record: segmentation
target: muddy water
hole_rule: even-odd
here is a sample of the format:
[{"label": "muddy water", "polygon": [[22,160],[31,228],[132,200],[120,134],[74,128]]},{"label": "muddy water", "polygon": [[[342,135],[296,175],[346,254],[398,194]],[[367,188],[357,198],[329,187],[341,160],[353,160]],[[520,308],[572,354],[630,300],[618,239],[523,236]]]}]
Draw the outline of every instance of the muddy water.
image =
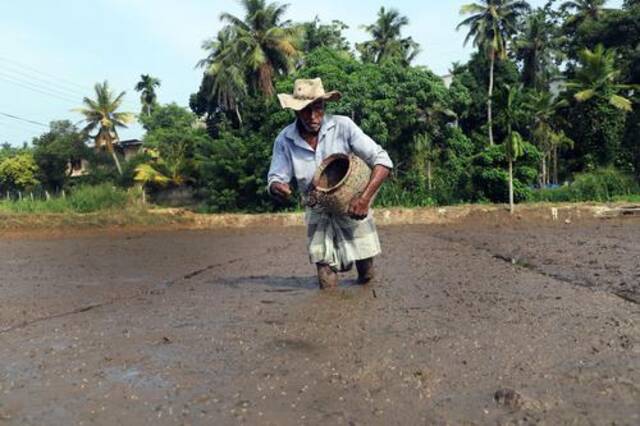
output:
[{"label": "muddy water", "polygon": [[318,292],[304,249],[303,228],[223,232],[185,231],[0,241],[0,425],[47,424],[526,424],[640,424],[640,306],[632,301],[637,293],[640,222],[634,220],[566,224],[469,222],[445,227],[394,227],[380,230],[384,253],[378,263],[379,279],[373,286],[359,287],[347,273],[339,292]]}]

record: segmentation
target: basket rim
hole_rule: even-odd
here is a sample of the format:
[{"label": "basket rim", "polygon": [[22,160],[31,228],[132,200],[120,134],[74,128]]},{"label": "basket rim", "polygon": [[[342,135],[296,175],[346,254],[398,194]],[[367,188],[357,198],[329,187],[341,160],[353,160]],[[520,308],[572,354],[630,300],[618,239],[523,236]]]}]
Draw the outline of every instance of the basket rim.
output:
[{"label": "basket rim", "polygon": [[[312,182],[314,187],[318,192],[327,193],[331,192],[335,190],[339,187],[348,179],[351,174],[353,169],[354,163],[351,159],[351,155],[341,153],[337,153],[331,155],[323,160],[323,161],[317,170],[315,174]],[[317,184],[321,176],[324,171],[328,166],[329,164],[338,159],[345,159],[349,160],[349,166],[346,173],[340,181],[332,187],[328,188],[319,187]]]}]

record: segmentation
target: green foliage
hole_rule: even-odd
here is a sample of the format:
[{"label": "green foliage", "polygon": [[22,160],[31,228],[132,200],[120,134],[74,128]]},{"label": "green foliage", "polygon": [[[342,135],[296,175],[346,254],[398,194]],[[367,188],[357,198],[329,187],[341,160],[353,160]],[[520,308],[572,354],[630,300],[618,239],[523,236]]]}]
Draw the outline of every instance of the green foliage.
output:
[{"label": "green foliage", "polygon": [[628,197],[639,194],[640,188],[635,180],[630,176],[612,168],[606,168],[602,169],[598,169],[588,173],[583,173],[576,175],[574,182],[568,185],[559,188],[538,190],[532,193],[531,201],[566,202],[591,201],[604,202],[614,201],[617,199],[628,199]]},{"label": "green foliage", "polygon": [[99,211],[121,209],[134,204],[140,199],[141,193],[134,191],[127,191],[119,189],[108,183],[104,183],[96,186],[89,186],[83,185],[75,188],[68,197],[64,198],[60,196],[46,200],[25,198],[21,200],[7,201],[0,202],[0,211],[6,211],[16,213],[66,213],[70,212],[81,213],[90,213]]},{"label": "green foliage", "polygon": [[179,106],[175,103],[171,103],[166,105],[158,106],[153,110],[151,115],[145,116],[141,116],[139,119],[147,131],[151,132],[158,129],[175,128],[189,128],[195,123],[196,119],[195,115],[191,112],[184,108]]},{"label": "green foliage", "polygon": [[122,175],[117,177],[115,181],[117,185],[123,188],[128,188],[136,184],[136,180],[135,182],[136,169],[139,165],[146,164],[155,160],[151,155],[146,152],[141,152],[131,158],[123,164],[123,171]]},{"label": "green foliage", "polygon": [[437,204],[421,181],[417,180],[415,175],[411,175],[402,179],[392,177],[382,186],[375,200],[375,206],[382,207],[393,207],[397,206],[414,207],[428,207]]},{"label": "green foliage", "polygon": [[[488,148],[474,157],[472,164],[471,178],[474,191],[474,201],[485,200],[495,202],[508,202],[508,182],[509,178],[507,169],[508,159],[504,145],[497,145]],[[514,197],[516,202],[526,200],[530,197],[531,189],[534,185],[537,177],[537,164],[541,155],[535,146],[527,142],[522,143],[522,155],[514,166]]]},{"label": "green foliage", "polygon": [[157,105],[157,96],[155,92],[155,88],[160,86],[160,80],[147,74],[142,74],[140,77],[140,81],[135,85],[135,90],[141,93],[140,97],[140,101],[142,108],[141,115],[150,115],[152,111]]},{"label": "green foliage", "polygon": [[602,44],[598,44],[594,50],[585,49],[579,52],[580,65],[575,74],[575,78],[567,82],[567,86],[570,90],[574,97],[579,102],[585,102],[595,98],[605,100],[618,109],[628,112],[632,110],[632,105],[630,100],[623,96],[631,87],[617,83],[620,75],[620,70],[616,68],[615,52],[612,50],[605,50]]},{"label": "green foliage", "polygon": [[0,162],[9,157],[13,157],[14,156],[22,151],[27,151],[26,145],[22,150],[15,147],[7,143],[3,143],[0,147]]},{"label": "green foliage", "polygon": [[366,63],[382,64],[389,62],[395,63],[404,66],[408,66],[415,58],[420,51],[419,46],[411,37],[401,38],[401,31],[403,27],[409,24],[409,20],[406,16],[402,16],[397,10],[393,9],[386,10],[383,6],[378,11],[376,22],[370,25],[364,26],[365,30],[373,39],[360,43],[356,43],[356,50],[360,53],[362,61]]},{"label": "green foliage", "polygon": [[266,191],[266,179],[271,153],[271,140],[265,140],[258,134],[235,135],[225,131],[215,140],[202,141],[196,148],[196,156],[200,178],[199,185],[205,203],[210,211],[269,211],[273,209],[272,202]]},{"label": "green foliage", "polygon": [[87,213],[102,210],[124,208],[129,200],[129,196],[126,191],[119,189],[108,183],[104,183],[96,186],[82,186],[75,188],[68,199],[68,203],[71,210],[81,213]]},{"label": "green foliage", "polygon": [[569,156],[569,162],[570,170],[577,171],[592,170],[614,164],[620,151],[621,143],[625,130],[626,115],[603,99],[593,99],[588,102],[574,104],[572,108],[568,109],[568,121],[566,133],[575,143],[575,147]]},{"label": "green foliage", "polygon": [[133,169],[134,179],[147,183],[162,186],[168,183],[178,186],[188,183],[193,183],[197,178],[197,172],[194,161],[195,147],[210,140],[206,130],[198,125],[195,115],[173,103],[165,106],[157,106],[148,117],[141,119],[148,130],[144,138],[144,143],[149,155],[145,157],[149,160],[144,164],[138,161]]},{"label": "green foliage", "polygon": [[33,139],[34,150],[33,154],[39,170],[38,179],[46,189],[53,191],[61,189],[69,184],[69,175],[68,170],[70,162],[91,158],[91,150],[85,143],[87,135],[79,131],[69,120],[51,122],[49,131]]},{"label": "green foliage", "polygon": [[552,17],[546,8],[539,8],[527,16],[524,29],[516,38],[514,42],[514,48],[517,58],[523,62],[522,81],[525,87],[543,90],[547,88],[552,75],[559,72],[554,63],[563,55],[559,51],[559,40],[558,35],[559,29],[554,23]]},{"label": "green foliage", "polygon": [[323,47],[338,51],[349,51],[350,47],[349,43],[343,35],[343,31],[349,28],[344,22],[337,20],[332,20],[330,24],[322,24],[317,16],[313,21],[302,23],[303,34],[302,49],[306,54],[318,48]]},{"label": "green foliage", "polygon": [[519,0],[482,0],[478,2],[466,4],[461,7],[460,14],[470,16],[458,24],[457,29],[464,27],[469,27],[465,41],[465,45],[473,39],[473,45],[486,53],[489,58],[496,57],[504,60],[507,56],[507,45],[510,37],[517,32],[518,17],[530,8],[528,2]]},{"label": "green foliage", "polygon": [[37,179],[38,167],[31,153],[27,152],[23,152],[11,157],[6,158],[0,162],[0,190],[5,191],[24,190],[33,187],[39,183]]},{"label": "green foliage", "polygon": [[[489,84],[489,60],[483,55],[475,53],[467,64],[454,67],[454,84],[457,80],[458,83],[466,88],[471,97],[471,101],[469,107],[462,113],[458,113],[460,117],[460,125],[467,134],[482,129],[486,125],[487,113],[487,101],[488,97],[486,88]],[[515,85],[519,83],[520,79],[520,75],[516,64],[508,59],[496,62],[494,73],[495,86],[500,89],[510,85]],[[504,132],[499,126],[496,130],[496,139],[501,140],[504,136]],[[502,100],[498,98],[496,108],[499,112],[502,107],[500,101]]]},{"label": "green foliage", "polygon": [[[228,108],[237,104],[243,87],[250,87],[254,92],[270,97],[274,91],[273,81],[276,76],[290,72],[293,68],[295,62],[300,56],[301,32],[300,28],[283,19],[288,6],[275,3],[268,3],[264,0],[245,0],[241,2],[245,15],[241,18],[228,13],[222,13],[220,19],[227,24],[218,34],[217,39],[205,42],[202,47],[209,51],[209,55],[199,63],[207,70],[207,74],[213,79],[213,91],[208,94],[209,98],[228,99],[232,105],[221,101],[220,105]],[[228,70],[238,68],[233,73],[238,76],[244,75],[248,78],[243,81],[236,79],[228,80]],[[221,96],[220,90],[229,91]],[[229,82],[235,83],[229,86]]]}]

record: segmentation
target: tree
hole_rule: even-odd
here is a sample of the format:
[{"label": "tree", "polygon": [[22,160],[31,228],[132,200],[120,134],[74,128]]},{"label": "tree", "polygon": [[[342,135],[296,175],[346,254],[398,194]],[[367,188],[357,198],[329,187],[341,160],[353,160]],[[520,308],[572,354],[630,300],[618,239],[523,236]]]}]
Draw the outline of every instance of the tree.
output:
[{"label": "tree", "polygon": [[246,73],[250,86],[266,96],[272,96],[274,92],[273,80],[278,74],[287,74],[293,70],[295,62],[301,56],[300,45],[300,29],[283,18],[288,6],[275,3],[268,3],[264,0],[240,0],[245,12],[244,20],[229,13],[221,13],[220,20],[227,23],[219,38],[223,37],[228,44],[222,49],[214,43],[204,46],[208,49],[213,49],[205,61],[210,64],[217,62],[224,64],[235,64]]},{"label": "tree", "polygon": [[207,89],[205,95],[208,102],[213,103],[224,110],[235,112],[240,128],[242,125],[242,117],[239,108],[240,103],[243,97],[247,96],[247,84],[245,80],[245,70],[241,64],[237,63],[232,50],[233,46],[232,35],[229,30],[219,32],[217,39],[205,42],[203,47],[211,52],[208,57],[200,61],[198,65],[205,68],[205,78],[202,85]]},{"label": "tree", "polygon": [[349,28],[345,23],[339,20],[332,20],[330,24],[322,24],[317,16],[312,21],[301,24],[303,31],[303,39],[302,48],[303,52],[308,53],[317,48],[324,47],[340,51],[350,51],[350,44],[343,35],[343,31]]},{"label": "tree", "polygon": [[623,136],[627,112],[632,111],[632,101],[625,96],[634,86],[617,83],[620,73],[616,66],[615,53],[611,50],[606,50],[602,45],[598,45],[593,51],[586,49],[580,52],[578,67],[573,78],[566,83],[568,92],[575,105],[570,111],[570,118],[569,123],[572,139],[578,142],[575,153],[579,156],[578,169],[612,165],[620,151],[621,140]]},{"label": "tree", "polygon": [[575,78],[567,83],[567,87],[573,90],[575,99],[579,102],[585,102],[595,97],[599,97],[605,100],[618,109],[628,112],[632,111],[632,104],[631,100],[618,94],[621,92],[631,90],[634,86],[616,83],[621,72],[615,68],[615,52],[611,50],[605,50],[602,45],[598,45],[594,50],[584,49],[580,54],[580,66],[576,73]]},{"label": "tree", "polygon": [[556,38],[556,29],[552,23],[548,19],[547,13],[545,9],[538,9],[527,17],[524,30],[518,36],[514,42],[517,57],[522,60],[523,66],[522,74],[525,87],[540,90],[546,89],[552,72],[554,71],[554,65],[553,60],[555,55],[559,55]]},{"label": "tree", "polygon": [[151,183],[163,186],[170,184],[178,186],[194,182],[196,178],[196,168],[194,162],[194,153],[196,145],[210,141],[205,129],[198,126],[195,115],[185,109],[174,104],[159,106],[153,111],[150,117],[144,119],[145,126],[149,129],[144,139],[149,161],[138,165],[135,169],[134,180],[147,184]]},{"label": "tree", "polygon": [[526,110],[524,106],[524,98],[521,87],[517,86],[508,86],[506,89],[506,101],[504,105],[502,113],[504,122],[506,126],[506,137],[504,143],[504,148],[508,164],[509,194],[509,202],[511,215],[514,213],[513,167],[513,162],[524,154],[524,140],[522,136],[516,129],[523,121],[526,115]]},{"label": "tree", "polygon": [[[558,149],[565,146],[573,147],[573,141],[559,128],[557,115],[559,110],[569,105],[565,99],[557,99],[551,93],[544,91],[540,91],[532,93],[528,106],[532,114],[533,120],[531,133],[534,141],[542,153],[541,158],[540,177],[539,181],[541,188],[550,183],[550,177],[553,176],[553,183],[558,184]],[[553,171],[549,173],[550,168],[548,164],[553,164]]]},{"label": "tree", "polygon": [[356,48],[360,53],[363,61],[380,64],[386,61],[396,61],[406,67],[410,64],[420,51],[419,46],[411,37],[401,38],[401,29],[410,23],[406,16],[402,16],[397,10],[393,9],[386,10],[383,6],[378,12],[378,16],[376,22],[370,25],[364,26],[365,31],[372,35],[372,40],[356,44]]},{"label": "tree", "polygon": [[31,153],[27,152],[23,152],[11,157],[6,158],[0,162],[0,184],[3,190],[24,190],[34,186],[39,183],[36,177],[38,172],[38,168]]},{"label": "tree", "polygon": [[151,114],[151,110],[156,106],[157,102],[157,97],[155,92],[155,88],[160,86],[161,83],[160,80],[147,74],[142,74],[140,77],[140,81],[135,85],[135,90],[141,93],[140,101],[142,106],[142,113],[148,116]]},{"label": "tree", "polygon": [[69,165],[75,161],[88,160],[90,156],[90,149],[85,143],[87,136],[85,133],[79,131],[70,121],[64,120],[51,122],[49,131],[33,139],[33,156],[39,170],[38,178],[44,187],[53,190],[63,188],[67,182],[69,177]]},{"label": "tree", "polygon": [[122,174],[122,169],[113,145],[118,139],[117,128],[126,128],[128,123],[133,122],[134,114],[127,112],[117,112],[118,109],[121,105],[126,92],[123,91],[114,98],[114,94],[110,89],[106,80],[102,84],[98,83],[94,86],[95,94],[95,99],[85,97],[83,100],[84,107],[74,109],[85,117],[84,120],[87,124],[82,131],[89,133],[97,129],[96,136],[91,136],[95,141],[95,145],[96,149],[104,148],[111,154],[119,174]]},{"label": "tree", "polygon": [[603,6],[606,4],[607,0],[572,0],[564,2],[560,7],[560,10],[565,13],[571,11],[575,12],[567,20],[565,24],[573,29],[589,19],[594,20],[598,20],[603,12]]},{"label": "tree", "polygon": [[457,27],[457,30],[464,26],[468,26],[469,30],[464,43],[466,45],[473,37],[473,44],[487,55],[490,61],[490,75],[487,105],[487,117],[490,146],[494,143],[493,133],[492,102],[494,79],[494,71],[496,59],[501,61],[507,57],[507,44],[511,36],[516,33],[516,26],[518,18],[523,12],[529,9],[528,2],[521,0],[482,0],[478,3],[472,3],[462,6],[460,13],[471,16],[462,21]]},{"label": "tree", "polygon": [[423,176],[426,168],[427,187],[429,191],[433,191],[433,167],[444,147],[439,142],[443,142],[443,133],[447,123],[454,122],[457,118],[455,112],[437,103],[426,108],[418,110],[419,120],[424,127],[424,132],[415,134],[413,140],[414,144],[413,155],[414,168],[420,178]]}]

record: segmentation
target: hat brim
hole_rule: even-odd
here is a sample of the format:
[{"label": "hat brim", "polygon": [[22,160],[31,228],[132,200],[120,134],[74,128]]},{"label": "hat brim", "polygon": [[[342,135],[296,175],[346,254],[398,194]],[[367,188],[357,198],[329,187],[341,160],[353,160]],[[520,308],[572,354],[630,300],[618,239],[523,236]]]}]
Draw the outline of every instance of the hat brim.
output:
[{"label": "hat brim", "polygon": [[341,99],[342,95],[339,91],[331,91],[322,96],[312,99],[296,99],[293,95],[287,94],[277,94],[281,107],[285,109],[291,109],[295,111],[299,111],[303,109],[312,103],[318,100],[323,99],[326,101],[337,101]]}]

